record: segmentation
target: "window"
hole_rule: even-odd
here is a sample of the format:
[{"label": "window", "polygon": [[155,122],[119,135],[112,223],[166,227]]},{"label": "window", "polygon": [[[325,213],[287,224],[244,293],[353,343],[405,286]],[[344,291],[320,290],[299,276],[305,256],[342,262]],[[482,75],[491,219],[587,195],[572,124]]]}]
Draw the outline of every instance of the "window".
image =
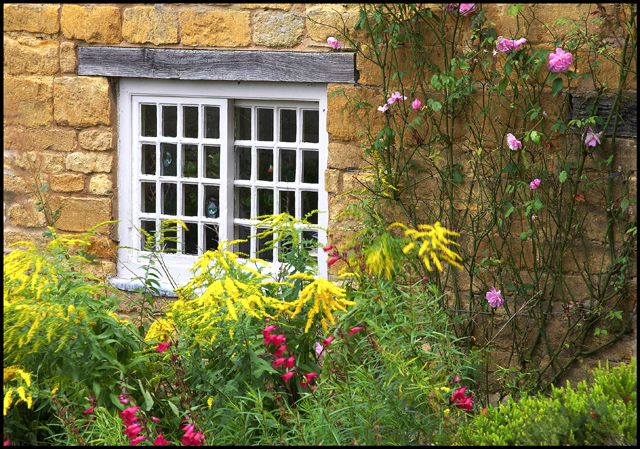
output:
[{"label": "window", "polygon": [[[187,225],[188,230],[179,229],[178,243],[166,246],[170,253],[164,256],[174,279],[183,284],[191,275],[190,270],[199,255],[216,248],[222,240],[246,239],[260,231],[253,226],[256,216],[286,212],[300,219],[318,209],[307,218],[311,223],[327,228],[327,196],[323,186],[327,152],[326,115],[326,84],[302,83],[190,81],[121,79],[119,94],[119,136],[118,171],[119,237],[121,245],[143,250],[144,242],[136,228],[152,232],[158,230],[163,220],[177,217]],[[231,250],[269,261],[275,271],[278,267],[280,248],[261,253],[266,242],[254,238],[236,245]],[[122,280],[141,274],[142,252],[122,248],[119,252],[118,277]],[[326,231],[304,230],[304,238],[326,242]],[[326,261],[323,251],[315,252],[322,273],[326,276]]]}]

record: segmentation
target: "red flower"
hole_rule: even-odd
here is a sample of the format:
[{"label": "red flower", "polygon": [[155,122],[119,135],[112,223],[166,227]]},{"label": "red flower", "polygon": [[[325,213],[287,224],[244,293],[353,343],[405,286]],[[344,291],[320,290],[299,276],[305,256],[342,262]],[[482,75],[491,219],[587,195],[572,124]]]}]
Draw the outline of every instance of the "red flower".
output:
[{"label": "red flower", "polygon": [[274,369],[276,369],[282,364],[286,362],[286,359],[284,358],[280,358],[276,360],[273,365]]},{"label": "red flower", "polygon": [[269,335],[271,331],[272,331],[277,327],[274,325],[270,325],[263,329],[262,331],[264,339],[265,337],[266,339],[268,334]]},{"label": "red flower", "polygon": [[276,346],[280,346],[284,343],[286,339],[284,334],[280,334],[275,336],[269,336],[271,337],[270,342]]},{"label": "red flower", "polygon": [[131,446],[135,446],[147,437],[143,436],[139,436],[132,440],[130,444]]},{"label": "red flower", "polygon": [[93,413],[94,409],[94,406],[92,406],[90,407],[83,412],[84,415],[88,414]]},{"label": "red flower", "polygon": [[325,347],[325,348],[333,341],[335,337],[331,336],[324,340],[323,339],[323,343]]},{"label": "red flower", "polygon": [[156,417],[152,417],[152,420],[155,422],[160,422],[160,419]]},{"label": "red flower", "polygon": [[466,396],[464,395],[464,391],[465,393],[467,387],[462,387],[464,388],[457,389],[452,396],[452,402],[457,402],[460,400],[464,400]]},{"label": "red flower", "polygon": [[307,383],[308,383],[318,375],[317,373],[311,372],[313,373],[309,373],[305,374],[306,380],[307,378]]},{"label": "red flower", "polygon": [[164,446],[168,445],[168,443],[163,436],[164,435],[159,434],[156,439],[153,443],[154,446]]},{"label": "red flower", "polygon": [[287,368],[293,368],[294,362],[294,358],[292,355],[291,357],[287,359],[284,363],[284,367]]},{"label": "red flower", "polygon": [[124,434],[130,439],[134,439],[142,430],[142,426],[138,423],[134,423],[136,424],[132,424],[125,429]]},{"label": "red flower", "polygon": [[349,330],[349,335],[351,336],[358,331],[364,329],[361,327],[354,327]]},{"label": "red flower", "polygon": [[335,245],[331,245],[323,248],[324,252],[327,252],[335,248]]},{"label": "red flower", "polygon": [[304,390],[305,388],[306,390],[306,387],[308,383],[303,381],[300,382],[300,383]]},{"label": "red flower", "polygon": [[327,263],[327,264],[329,267],[335,263],[339,260],[339,257],[334,257],[330,259],[329,259]]},{"label": "red flower", "polygon": [[160,353],[164,352],[170,345],[169,343],[159,343],[156,349],[157,352]]},{"label": "red flower", "polygon": [[290,379],[294,374],[293,370],[282,375],[281,376],[287,383]]},{"label": "red flower", "polygon": [[468,411],[472,410],[472,396],[465,396],[464,393],[466,390],[466,386],[455,391],[452,397],[452,401],[456,406],[458,408],[464,409]]},{"label": "red flower", "polygon": [[274,356],[279,357],[281,357],[286,349],[288,347],[285,345],[283,345],[277,349],[274,353]]}]

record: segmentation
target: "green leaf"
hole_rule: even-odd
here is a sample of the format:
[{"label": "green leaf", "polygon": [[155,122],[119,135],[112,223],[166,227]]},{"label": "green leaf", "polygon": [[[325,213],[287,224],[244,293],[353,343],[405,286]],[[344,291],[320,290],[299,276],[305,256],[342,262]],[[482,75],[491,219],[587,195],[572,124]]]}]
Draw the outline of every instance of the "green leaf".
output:
[{"label": "green leaf", "polygon": [[540,199],[536,197],[533,205],[535,210],[538,211],[544,207],[544,205]]},{"label": "green leaf", "polygon": [[511,291],[516,291],[517,289],[515,285],[513,284],[508,284],[505,286],[506,290]]},{"label": "green leaf", "polygon": [[167,402],[169,406],[176,416],[176,417],[180,417],[180,413],[177,407],[173,402],[169,400]]},{"label": "green leaf", "polygon": [[534,130],[535,131],[531,131],[530,136],[532,141],[538,144],[540,141],[541,136],[538,132]]},{"label": "green leaf", "polygon": [[519,11],[524,11],[524,6],[519,4],[513,4],[508,7],[507,14],[512,16],[515,17],[517,16]]},{"label": "green leaf", "polygon": [[552,86],[552,96],[554,97],[561,91],[563,86],[563,82],[562,78],[557,78],[553,81]]},{"label": "green leaf", "polygon": [[508,218],[511,213],[515,210],[514,206],[511,206],[505,213],[505,218]]},{"label": "green leaf", "polygon": [[506,63],[504,67],[504,72],[507,77],[509,77],[510,76],[512,72],[512,68],[510,63]]},{"label": "green leaf", "polygon": [[508,87],[509,79],[507,78],[503,78],[499,83],[498,87],[498,91],[499,93],[503,93],[506,89]]},{"label": "green leaf", "polygon": [[627,197],[623,198],[620,204],[622,211],[624,211],[628,208],[629,204],[629,198],[625,198]]},{"label": "green leaf", "polygon": [[559,177],[559,179],[560,183],[564,183],[566,181],[567,177],[567,172],[563,170],[560,174]]}]

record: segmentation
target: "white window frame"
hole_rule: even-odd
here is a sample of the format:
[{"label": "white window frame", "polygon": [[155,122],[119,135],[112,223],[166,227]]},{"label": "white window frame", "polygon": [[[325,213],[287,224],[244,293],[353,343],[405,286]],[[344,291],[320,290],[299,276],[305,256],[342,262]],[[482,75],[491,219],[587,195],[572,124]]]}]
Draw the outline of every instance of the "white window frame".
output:
[{"label": "white window frame", "polygon": [[[291,102],[316,102],[319,114],[319,142],[308,148],[317,148],[319,153],[318,204],[318,226],[326,229],[328,225],[328,197],[324,183],[328,151],[328,134],[326,130],[327,83],[242,82],[238,81],[193,81],[127,78],[121,78],[118,87],[118,192],[117,196],[119,221],[118,228],[119,246],[139,248],[140,235],[132,221],[139,209],[141,195],[136,171],[140,168],[139,152],[135,144],[138,123],[134,123],[134,107],[146,98],[157,103],[157,98],[175,97],[176,103],[191,104],[206,99],[208,104],[220,104],[220,137],[219,142],[221,150],[220,171],[220,202],[219,206],[220,234],[219,241],[235,239],[227,231],[233,232],[233,208],[234,166],[227,157],[234,154],[234,132],[233,111],[235,105],[241,106],[262,101],[269,105]],[[125,290],[140,287],[139,283],[131,281],[136,276],[142,276],[147,259],[141,257],[148,253],[121,247],[118,251],[117,277],[111,279],[111,284]],[[192,255],[164,253],[163,258],[171,271],[171,275],[178,285],[183,285],[194,275],[190,270],[199,257]],[[317,254],[319,276],[327,278],[327,255],[321,249]],[[175,296],[167,279],[163,278],[161,282],[161,292],[170,296]],[[318,241],[324,244],[327,240],[325,230],[318,230]],[[299,199],[299,189],[305,185],[290,183]],[[272,273],[279,271],[280,263],[270,263]],[[297,199],[295,207],[300,208],[302,203]],[[226,174],[226,189],[222,186]],[[302,169],[298,161],[297,170]],[[227,124],[226,133],[223,128]]]}]

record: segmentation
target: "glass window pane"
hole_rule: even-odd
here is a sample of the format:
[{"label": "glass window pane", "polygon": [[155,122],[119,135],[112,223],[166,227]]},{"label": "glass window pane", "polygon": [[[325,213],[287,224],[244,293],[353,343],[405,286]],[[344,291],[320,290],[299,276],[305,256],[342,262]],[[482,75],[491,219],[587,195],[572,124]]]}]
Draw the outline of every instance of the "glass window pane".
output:
[{"label": "glass window pane", "polygon": [[157,106],[155,105],[141,104],[141,136],[156,137],[157,135]]},{"label": "glass window pane", "polygon": [[[302,191],[301,193],[302,219],[304,219],[307,214],[314,210],[318,210],[318,192],[308,191]],[[310,223],[317,224],[318,222],[318,213],[316,212],[307,218]]]},{"label": "glass window pane", "polygon": [[235,107],[235,140],[251,140],[251,108]]},{"label": "glass window pane", "polygon": [[161,198],[161,213],[168,215],[177,215],[177,185],[170,183],[162,183],[161,186],[162,195]]},{"label": "glass window pane", "polygon": [[162,247],[163,250],[174,253],[177,251],[177,244],[176,239],[177,241],[176,224],[174,223],[169,223],[163,222],[161,228],[165,229],[168,227],[174,228],[171,231],[167,230],[164,231],[164,243]]},{"label": "glass window pane", "polygon": [[302,142],[319,143],[319,110],[303,110],[303,117]]},{"label": "glass window pane", "polygon": [[215,179],[220,179],[220,148],[217,146],[204,146],[205,156],[205,177]]},{"label": "glass window pane", "polygon": [[280,142],[295,142],[296,140],[297,119],[296,114],[296,110],[288,110],[284,109],[280,111]]},{"label": "glass window pane", "polygon": [[154,238],[153,234],[155,234],[156,229],[156,225],[155,221],[141,220],[141,224],[140,228],[145,231],[151,235],[148,240],[145,234],[141,233],[141,245],[140,249],[143,250],[148,245],[149,248],[151,248],[153,244]]},{"label": "glass window pane", "polygon": [[205,251],[214,251],[218,249],[219,241],[219,233],[217,225],[210,224],[206,224],[204,227],[205,247]]},{"label": "glass window pane", "polygon": [[258,180],[267,181],[273,181],[273,149],[257,149],[258,161]]},{"label": "glass window pane", "polygon": [[[257,243],[257,250],[256,257],[260,258],[267,262],[273,262],[273,249],[266,249],[268,244],[273,241],[273,233],[263,238],[258,238]],[[267,228],[259,228],[257,232],[259,233],[265,231]]]},{"label": "glass window pane", "polygon": [[205,186],[204,207],[204,216],[208,218],[218,218],[219,214],[219,186]]},{"label": "glass window pane", "polygon": [[235,196],[234,200],[235,206],[235,218],[251,218],[251,189],[244,187],[235,187]]},{"label": "glass window pane", "polygon": [[198,185],[194,184],[183,184],[182,188],[183,192],[183,215],[188,216],[198,216]]},{"label": "glass window pane", "polygon": [[168,137],[177,137],[177,106],[173,105],[162,105],[162,135]]},{"label": "glass window pane", "polygon": [[280,191],[280,213],[285,212],[290,215],[295,217],[295,191]]},{"label": "glass window pane", "polygon": [[141,212],[152,213],[156,213],[156,184],[148,182],[141,182]]},{"label": "glass window pane", "polygon": [[182,146],[183,153],[182,156],[182,176],[192,178],[198,177],[198,145],[186,144]]},{"label": "glass window pane", "polygon": [[183,136],[187,138],[198,138],[198,106],[183,106]]},{"label": "glass window pane", "polygon": [[250,240],[249,242],[250,232],[251,228],[247,226],[238,226],[237,224],[234,228],[234,240],[241,239],[247,240],[246,242],[236,243],[233,248],[233,252],[238,253],[243,253],[244,257],[249,257],[250,253]]},{"label": "glass window pane", "polygon": [[205,122],[205,134],[204,138],[212,138],[216,139],[220,138],[220,111],[219,107],[215,106],[204,106]]},{"label": "glass window pane", "polygon": [[236,180],[251,180],[251,147],[236,147]]},{"label": "glass window pane", "polygon": [[302,232],[303,245],[307,250],[312,257],[317,258],[318,248],[317,243],[318,245],[318,234],[317,230],[307,230]]},{"label": "glass window pane", "polygon": [[296,150],[280,150],[280,173],[279,180],[285,182],[295,182],[296,166]]},{"label": "glass window pane", "polygon": [[262,141],[273,141],[274,114],[274,109],[257,109],[257,114],[258,124],[257,133],[258,135],[257,140]]},{"label": "glass window pane", "polygon": [[177,176],[177,144],[161,143],[161,176]]},{"label": "glass window pane", "polygon": [[257,189],[258,203],[258,216],[266,215],[270,215],[274,213],[273,203],[274,199],[274,194],[273,190],[267,189]]},{"label": "glass window pane", "polygon": [[184,254],[197,255],[198,253],[198,227],[197,223],[185,222],[187,229],[186,231],[181,227],[183,234],[183,250]]},{"label": "glass window pane", "polygon": [[316,151],[302,151],[303,164],[302,183],[312,183],[317,184],[319,181],[319,153]]},{"label": "glass window pane", "polygon": [[156,146],[152,144],[142,144],[142,161],[141,173],[143,174],[156,175]]}]

